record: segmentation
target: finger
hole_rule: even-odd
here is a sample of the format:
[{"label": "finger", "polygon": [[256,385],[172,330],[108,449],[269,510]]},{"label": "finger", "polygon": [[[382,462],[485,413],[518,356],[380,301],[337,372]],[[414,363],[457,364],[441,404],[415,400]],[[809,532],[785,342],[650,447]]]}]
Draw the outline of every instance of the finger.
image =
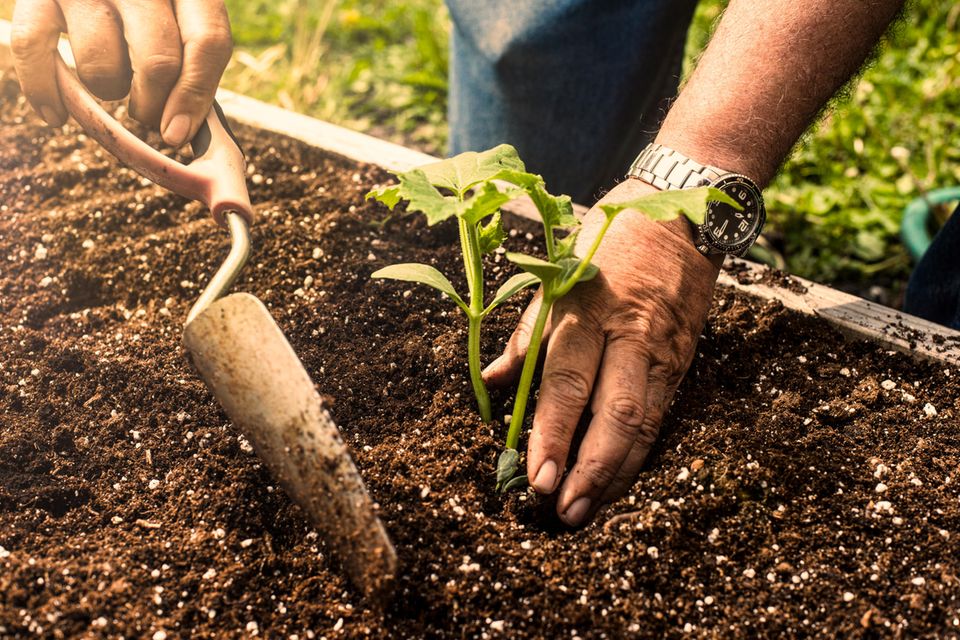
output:
[{"label": "finger", "polygon": [[[534,298],[522,314],[519,324],[509,339],[503,353],[486,367],[483,372],[484,382],[493,387],[503,387],[513,383],[519,378],[537,316],[541,307],[542,299],[541,291],[538,291]],[[545,342],[550,332],[550,320],[548,320],[542,338]]]},{"label": "finger", "polygon": [[632,335],[608,339],[592,404],[593,417],[579,450],[577,461],[564,483],[558,500],[557,509],[563,520],[572,526],[579,526],[600,503],[600,498],[612,482],[647,424],[646,399],[648,368],[647,344]]},{"label": "finger", "polygon": [[52,0],[20,0],[15,4],[11,32],[11,48],[15,67],[24,95],[33,107],[50,126],[60,126],[67,120],[67,112],[62,102],[56,78],[55,58],[59,36],[66,28],[66,23],[58,5]]},{"label": "finger", "polygon": [[126,96],[130,88],[130,71],[129,60],[118,14],[110,5],[74,2],[62,4],[72,51],[75,57],[78,77],[94,95],[103,100],[119,100]]},{"label": "finger", "polygon": [[181,71],[163,110],[160,126],[164,140],[170,145],[178,147],[193,138],[211,108],[221,76],[229,61],[232,50],[232,38],[225,6],[219,0],[174,0],[174,7],[183,47]]},{"label": "finger", "polygon": [[657,375],[648,383],[646,409],[647,420],[637,439],[616,475],[599,500],[599,506],[615,501],[624,495],[634,484],[659,434],[660,426],[675,393],[676,385],[667,385],[662,376]]},{"label": "finger", "polygon": [[602,355],[604,340],[602,331],[596,324],[586,321],[573,309],[558,320],[547,350],[539,394],[528,446],[527,469],[531,484],[539,493],[549,494],[555,490],[562,475],[571,442],[581,415],[589,401]]},{"label": "finger", "polygon": [[158,126],[168,97],[181,72],[182,50],[181,38],[172,6],[167,0],[147,3],[142,0],[129,0],[118,4],[124,34],[129,50],[129,56],[132,73],[129,108],[131,116],[148,126]]}]

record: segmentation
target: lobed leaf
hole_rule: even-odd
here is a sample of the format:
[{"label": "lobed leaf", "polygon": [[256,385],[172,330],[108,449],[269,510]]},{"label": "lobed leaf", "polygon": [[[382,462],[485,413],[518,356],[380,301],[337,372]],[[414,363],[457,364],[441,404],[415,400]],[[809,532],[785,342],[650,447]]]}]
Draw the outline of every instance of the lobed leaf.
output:
[{"label": "lobed leaf", "polygon": [[400,194],[400,187],[397,185],[390,185],[371,190],[365,195],[365,199],[374,199],[382,203],[392,210],[398,204],[401,199]]},{"label": "lobed leaf", "polygon": [[419,168],[433,186],[450,190],[461,198],[472,188],[482,182],[492,179],[495,175],[504,170],[524,171],[525,167],[518,155],[515,148],[507,144],[502,144],[483,152],[465,152],[451,158],[425,165]]},{"label": "lobed leaf", "polygon": [[479,243],[481,255],[489,254],[501,246],[507,235],[502,223],[502,217],[498,210],[493,216],[488,224],[480,228],[479,233]]},{"label": "lobed leaf", "polygon": [[520,195],[522,191],[513,189],[501,192],[493,183],[486,183],[483,187],[463,202],[459,204],[457,214],[470,224],[477,224],[487,217],[497,212],[504,204]]},{"label": "lobed leaf", "polygon": [[371,278],[378,278],[412,282],[428,285],[448,295],[459,306],[466,311],[467,307],[463,300],[455,290],[451,282],[438,270],[432,266],[418,263],[402,263],[385,267],[373,273]]},{"label": "lobed leaf", "polygon": [[501,492],[505,493],[515,489],[524,489],[529,485],[528,476],[524,474],[525,475],[515,476],[503,485]]},{"label": "lobed leaf", "polygon": [[575,257],[574,252],[577,237],[579,233],[579,229],[578,229],[571,232],[566,236],[556,242],[556,251],[558,260],[570,257]]},{"label": "lobed leaf", "polygon": [[707,203],[713,201],[726,203],[741,211],[742,206],[723,192],[713,187],[699,187],[695,188],[655,192],[635,199],[619,203],[604,203],[599,206],[608,217],[612,217],[625,210],[637,210],[650,219],[656,221],[669,221],[677,218],[682,213],[696,224],[703,224]]}]

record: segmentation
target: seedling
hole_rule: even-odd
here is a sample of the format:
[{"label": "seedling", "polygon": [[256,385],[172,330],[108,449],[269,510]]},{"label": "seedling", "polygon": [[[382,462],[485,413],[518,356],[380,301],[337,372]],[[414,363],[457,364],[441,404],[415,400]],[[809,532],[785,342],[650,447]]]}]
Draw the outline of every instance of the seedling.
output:
[{"label": "seedling", "polygon": [[[698,225],[703,223],[707,201],[720,201],[740,209],[739,204],[719,190],[709,187],[657,192],[621,203],[606,203],[599,206],[605,215],[604,223],[582,259],[573,252],[580,222],[573,215],[569,198],[552,196],[546,192],[543,181],[539,176],[505,172],[499,177],[528,191],[541,216],[545,236],[547,260],[516,253],[506,253],[508,259],[540,282],[542,299],[525,357],[506,440],[506,447],[499,457],[496,473],[497,489],[503,491],[526,486],[528,477],[515,475],[521,462],[518,446],[545,325],[555,302],[564,296],[578,283],[594,278],[599,270],[591,261],[610,226],[618,214],[627,210],[637,211],[654,221],[670,221],[682,214]],[[557,239],[554,234],[561,229],[572,229],[563,239]]]},{"label": "seedling", "polygon": [[537,282],[537,278],[527,272],[516,275],[499,288],[489,303],[485,305],[482,257],[500,247],[505,237],[500,211],[501,206],[524,192],[513,187],[502,191],[493,182],[504,172],[523,173],[524,167],[514,148],[508,145],[502,145],[481,153],[469,152],[402,173],[396,173],[399,184],[376,189],[366,194],[393,209],[402,200],[407,200],[407,213],[419,212],[425,215],[430,226],[455,216],[458,222],[462,255],[468,290],[468,300],[463,299],[446,276],[430,265],[414,263],[396,264],[379,270],[370,277],[416,282],[430,286],[442,292],[464,312],[468,319],[468,358],[470,377],[482,420],[489,423],[492,417],[489,395],[481,375],[480,332],[483,319],[515,293]]},{"label": "seedling", "polygon": [[[634,209],[654,221],[670,221],[684,214],[697,225],[703,222],[707,201],[720,201],[740,209],[740,205],[717,189],[709,187],[659,192],[621,203],[606,203],[599,206],[605,215],[604,223],[582,259],[574,253],[580,222],[574,215],[570,197],[550,195],[541,176],[528,173],[513,147],[502,145],[481,153],[469,152],[396,175],[400,184],[375,189],[366,195],[394,208],[402,200],[408,201],[407,211],[424,213],[430,226],[455,216],[458,220],[462,253],[469,294],[467,302],[458,294],[449,279],[432,266],[413,263],[393,265],[377,271],[371,277],[420,282],[441,291],[462,309],[468,318],[468,358],[471,380],[483,421],[491,421],[490,398],[481,376],[480,349],[480,326],[485,317],[516,292],[540,282],[542,300],[523,365],[504,451],[499,456],[496,474],[497,490],[504,491],[527,485],[527,476],[515,475],[520,465],[519,442],[545,325],[555,303],[579,283],[596,277],[598,269],[591,261],[615,217],[623,211]],[[523,270],[501,286],[489,304],[484,305],[484,282],[481,257],[499,248],[506,239],[499,208],[519,195],[528,194],[539,212],[544,231],[546,260],[521,253],[506,252],[506,258]],[[557,231],[568,231],[564,237],[557,237]],[[509,185],[499,189],[496,181]]]}]

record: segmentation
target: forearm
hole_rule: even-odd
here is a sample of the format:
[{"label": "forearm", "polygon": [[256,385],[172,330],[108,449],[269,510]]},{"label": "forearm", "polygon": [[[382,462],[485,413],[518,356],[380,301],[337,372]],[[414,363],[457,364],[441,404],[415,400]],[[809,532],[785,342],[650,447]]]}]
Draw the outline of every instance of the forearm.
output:
[{"label": "forearm", "polygon": [[789,150],[836,91],[856,72],[902,6],[903,0],[745,0],[731,0],[712,40],[664,122],[656,141],[696,160],[750,176],[763,186],[770,181]]}]

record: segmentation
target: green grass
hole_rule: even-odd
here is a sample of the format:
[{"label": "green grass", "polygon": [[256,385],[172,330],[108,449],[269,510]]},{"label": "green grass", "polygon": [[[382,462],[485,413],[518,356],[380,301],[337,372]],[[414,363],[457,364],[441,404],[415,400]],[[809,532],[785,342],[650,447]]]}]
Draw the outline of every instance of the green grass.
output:
[{"label": "green grass", "polygon": [[[765,245],[756,255],[800,275],[831,283],[900,285],[911,265],[898,237],[901,212],[908,202],[931,188],[960,184],[960,47],[957,36],[960,8],[950,0],[914,0],[867,70],[800,143],[767,193],[770,216]],[[223,85],[264,100],[435,153],[443,153],[447,135],[445,116],[449,18],[441,0],[227,0],[237,47]],[[709,37],[710,29],[724,4],[723,0],[703,0],[697,12],[688,47],[688,67]],[[0,0],[4,15],[9,15],[10,0]]]}]

